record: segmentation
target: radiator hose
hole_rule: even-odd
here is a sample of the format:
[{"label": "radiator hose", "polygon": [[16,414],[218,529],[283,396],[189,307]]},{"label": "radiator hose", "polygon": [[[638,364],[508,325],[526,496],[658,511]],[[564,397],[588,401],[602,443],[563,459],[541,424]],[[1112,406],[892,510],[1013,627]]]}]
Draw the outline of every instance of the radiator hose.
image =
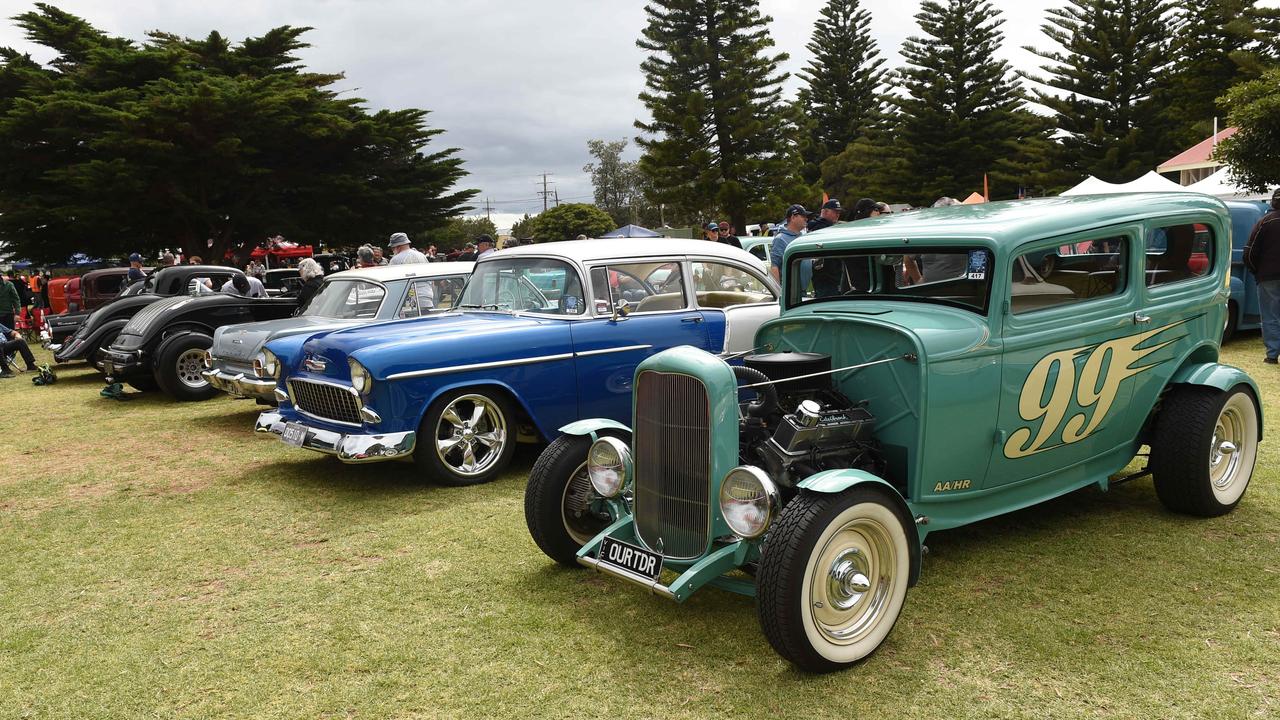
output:
[{"label": "radiator hose", "polygon": [[747,384],[768,383],[751,389],[757,392],[758,398],[747,405],[747,414],[753,417],[763,418],[779,410],[779,403],[777,391],[774,385],[770,382],[770,378],[761,371],[743,366],[731,366],[735,376],[739,381]]}]

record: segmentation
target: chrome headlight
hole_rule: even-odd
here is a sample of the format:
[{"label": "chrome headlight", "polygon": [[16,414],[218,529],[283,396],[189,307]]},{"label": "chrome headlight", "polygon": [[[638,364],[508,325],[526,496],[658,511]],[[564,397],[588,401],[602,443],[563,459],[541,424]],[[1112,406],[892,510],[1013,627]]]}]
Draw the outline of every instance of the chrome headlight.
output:
[{"label": "chrome headlight", "polygon": [[739,537],[749,540],[762,536],[768,528],[779,504],[779,493],[775,484],[762,469],[752,466],[739,466],[729,471],[722,482],[719,497],[720,511],[731,531]]},{"label": "chrome headlight", "polygon": [[632,457],[626,444],[616,438],[604,436],[596,440],[589,449],[587,459],[587,468],[591,484],[598,494],[606,498],[616,497],[631,478],[632,470]]},{"label": "chrome headlight", "polygon": [[357,392],[361,394],[366,394],[372,385],[372,378],[369,372],[363,365],[353,358],[348,358],[352,385]]},{"label": "chrome headlight", "polygon": [[280,370],[280,364],[278,358],[268,349],[264,349],[258,353],[253,362],[253,370],[255,375],[260,378],[267,378],[278,379],[278,375]]}]

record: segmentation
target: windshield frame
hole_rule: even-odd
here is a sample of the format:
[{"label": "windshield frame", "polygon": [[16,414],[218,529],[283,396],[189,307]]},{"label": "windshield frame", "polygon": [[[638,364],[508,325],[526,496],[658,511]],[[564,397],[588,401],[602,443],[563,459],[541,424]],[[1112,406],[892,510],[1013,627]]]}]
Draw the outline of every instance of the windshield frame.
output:
[{"label": "windshield frame", "polygon": [[[590,295],[590,289],[584,282],[583,266],[576,260],[565,256],[550,254],[522,254],[516,255],[495,256],[491,259],[476,262],[459,296],[459,300],[446,312],[483,312],[507,314],[514,316],[532,316],[562,320],[581,320],[594,318],[588,299]],[[583,312],[575,315],[548,312],[535,309],[505,309],[488,304],[478,307],[474,306],[464,306],[462,302],[473,284],[480,276],[486,266],[501,262],[511,261],[552,261],[563,263],[577,276],[579,285],[583,290]],[[532,285],[541,294],[541,290],[526,278],[521,277]]]},{"label": "windshield frame", "polygon": [[[788,252],[785,258],[786,268],[781,296],[783,310],[813,306],[834,301],[888,302],[905,301],[918,304],[935,305],[962,310],[989,319],[993,304],[998,272],[997,267],[1000,255],[990,238],[922,238],[919,245],[905,238],[896,241],[888,238],[834,247],[825,247],[821,244],[797,249],[794,253]],[[967,251],[982,250],[988,252],[986,290],[982,307],[965,302],[907,294],[880,294],[858,293],[792,301],[791,290],[793,278],[801,261],[845,256],[900,255],[916,255]],[[960,278],[934,281],[951,282]]]},{"label": "windshield frame", "polygon": [[[387,306],[387,299],[392,296],[391,289],[383,282],[364,277],[339,277],[335,275],[324,279],[321,285],[308,301],[307,306],[299,307],[296,316],[301,317],[314,317],[338,320],[363,320],[370,321],[382,318],[384,310]],[[316,299],[321,296],[331,283],[366,283],[381,288],[383,292],[383,296],[379,302],[378,308],[371,317],[358,317],[344,318],[328,315],[308,314],[306,311]]]}]

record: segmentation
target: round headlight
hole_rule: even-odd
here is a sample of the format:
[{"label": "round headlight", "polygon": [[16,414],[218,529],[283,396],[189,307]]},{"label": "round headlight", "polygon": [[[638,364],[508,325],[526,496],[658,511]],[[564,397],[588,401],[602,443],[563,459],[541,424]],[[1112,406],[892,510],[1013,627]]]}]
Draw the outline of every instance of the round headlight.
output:
[{"label": "round headlight", "polygon": [[631,477],[632,469],[632,458],[626,444],[616,438],[606,436],[598,439],[592,444],[588,452],[587,467],[591,483],[596,492],[603,497],[610,498],[617,496]]},{"label": "round headlight", "polygon": [[363,394],[367,392],[371,387],[372,383],[372,377],[363,365],[353,358],[349,358],[348,363],[350,368],[351,374],[352,385],[357,392]]},{"label": "round headlight", "polygon": [[280,367],[279,359],[269,350],[264,348],[255,358],[253,362],[253,370],[256,376],[260,378],[277,378]]},{"label": "round headlight", "polygon": [[728,472],[721,485],[719,500],[721,513],[733,534],[748,540],[760,537],[768,529],[779,503],[779,494],[776,486],[762,469],[751,466],[739,466]]}]

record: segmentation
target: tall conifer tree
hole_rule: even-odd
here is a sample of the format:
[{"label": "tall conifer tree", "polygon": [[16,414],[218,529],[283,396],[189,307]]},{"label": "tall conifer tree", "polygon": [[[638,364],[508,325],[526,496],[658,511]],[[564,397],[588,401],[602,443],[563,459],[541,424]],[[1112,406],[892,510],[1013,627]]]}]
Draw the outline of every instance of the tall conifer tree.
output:
[{"label": "tall conifer tree", "polygon": [[748,211],[760,212],[776,203],[777,192],[799,186],[797,156],[788,145],[790,125],[780,98],[781,86],[787,75],[778,71],[778,64],[788,56],[784,53],[773,54],[767,24],[772,19],[760,14],[756,0],[654,0],[647,5],[648,24],[636,44],[651,54],[640,64],[647,83],[640,97],[653,119],[635,122],[642,135],[636,140],[643,150],[639,167],[651,182],[651,199],[690,214],[724,211],[739,229],[746,228]]},{"label": "tall conifer tree", "polygon": [[[898,191],[898,199],[916,204],[931,203],[939,196],[982,190],[984,174],[992,174],[1003,160],[1019,152],[1020,139],[1027,134],[1042,134],[1022,107],[1023,95],[1006,62],[994,58],[1003,40],[1000,15],[987,0],[949,0],[945,3],[927,0],[916,17],[924,36],[908,37],[901,50],[908,64],[898,72],[905,95],[898,99],[897,144],[904,153],[906,176]],[[1013,197],[1017,190],[1018,178],[993,174],[992,197]]]},{"label": "tall conifer tree", "polygon": [[803,152],[810,181],[816,178],[817,166],[829,157],[843,151],[846,146],[867,133],[882,117],[884,104],[878,92],[885,81],[884,62],[870,31],[871,13],[861,6],[860,0],[829,0],[822,10],[807,47],[812,54],[811,62],[800,73],[806,84],[799,101],[801,111],[812,121]]},{"label": "tall conifer tree", "polygon": [[1048,50],[1025,48],[1049,62],[1041,66],[1043,76],[1026,76],[1049,90],[1033,89],[1036,101],[1054,112],[1056,126],[1067,134],[1061,140],[1063,165],[1083,175],[1088,173],[1110,182],[1128,182],[1153,169],[1181,147],[1171,131],[1163,108],[1173,57],[1170,53],[1172,10],[1167,0],[1068,0],[1066,7],[1051,9],[1041,31],[1062,49]]}]

